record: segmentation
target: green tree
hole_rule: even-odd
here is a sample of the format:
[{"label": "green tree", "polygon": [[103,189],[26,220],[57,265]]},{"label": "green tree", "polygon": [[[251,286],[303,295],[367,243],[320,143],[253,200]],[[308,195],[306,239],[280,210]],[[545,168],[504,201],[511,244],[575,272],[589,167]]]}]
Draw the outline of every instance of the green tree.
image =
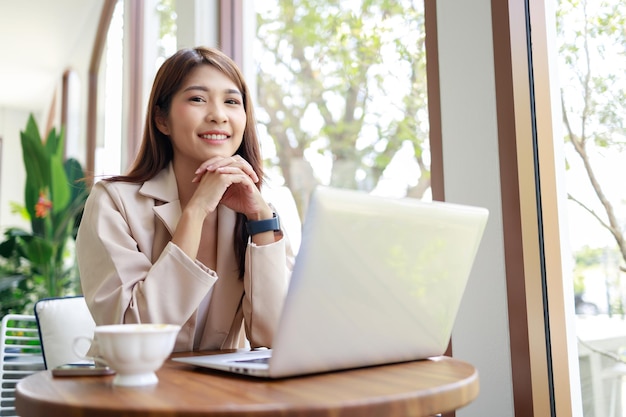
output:
[{"label": "green tree", "polygon": [[[567,163],[568,167],[574,164],[581,165],[589,184],[574,184],[568,187],[568,198],[596,220],[599,226],[610,233],[619,251],[621,258],[620,271],[626,271],[626,245],[624,222],[623,186],[619,191],[611,190],[608,180],[616,174],[602,174],[607,157],[623,153],[626,142],[626,71],[626,3],[620,0],[560,0],[557,18],[557,33],[559,44],[561,96],[565,141],[569,148]],[[615,297],[622,299],[619,275],[612,289]],[[588,185],[591,191],[587,196],[579,190]]]},{"label": "green tree", "polygon": [[259,120],[273,140],[277,157],[269,163],[278,166],[286,184],[291,190],[301,211],[305,210],[309,193],[318,182],[307,156],[316,153],[331,163],[330,186],[370,190],[375,188],[389,163],[403,146],[410,145],[420,173],[413,186],[406,190],[409,195],[421,197],[430,185],[430,165],[424,155],[424,144],[428,142],[427,100],[425,65],[423,1],[367,0],[348,2],[331,2],[319,0],[278,0],[257,15],[257,38],[260,46],[257,50],[258,76]]}]

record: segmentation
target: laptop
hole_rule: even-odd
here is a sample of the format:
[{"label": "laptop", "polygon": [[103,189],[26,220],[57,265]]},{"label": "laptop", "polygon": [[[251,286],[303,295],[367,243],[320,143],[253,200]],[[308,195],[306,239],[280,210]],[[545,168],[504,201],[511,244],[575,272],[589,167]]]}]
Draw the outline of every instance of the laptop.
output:
[{"label": "laptop", "polygon": [[172,360],[201,367],[267,378],[280,378],[424,359],[445,354],[460,304],[487,221],[488,211],[483,208],[440,202],[427,202],[410,198],[386,198],[357,191],[318,186],[313,192],[303,226],[301,247],[297,255],[283,309],[271,349],[251,350],[220,354],[177,358]]}]

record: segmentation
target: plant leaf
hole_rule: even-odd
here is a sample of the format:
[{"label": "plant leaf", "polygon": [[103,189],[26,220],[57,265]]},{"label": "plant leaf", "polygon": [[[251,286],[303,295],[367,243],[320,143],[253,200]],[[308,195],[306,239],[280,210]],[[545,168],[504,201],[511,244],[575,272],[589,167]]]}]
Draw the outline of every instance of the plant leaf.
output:
[{"label": "plant leaf", "polygon": [[21,139],[24,164],[26,171],[25,204],[27,210],[30,216],[31,220],[35,218],[35,207],[40,191],[48,189],[50,172],[50,164],[45,151],[36,123],[32,114],[31,114],[28,120],[27,125],[25,130],[21,132]]},{"label": "plant leaf", "polygon": [[53,255],[53,243],[46,239],[35,236],[30,237],[32,238],[24,239],[25,245],[25,249],[26,255],[33,265],[36,265],[40,267],[48,264],[51,259]]},{"label": "plant leaf", "polygon": [[58,213],[64,211],[68,205],[71,197],[70,185],[67,178],[62,160],[62,158],[56,155],[50,155],[50,187],[52,206],[52,213]]},{"label": "plant leaf", "polygon": [[81,165],[75,158],[69,158],[64,162],[64,167],[71,193],[71,201],[78,200],[84,201],[87,195],[88,189],[84,181],[82,181],[85,175]]}]

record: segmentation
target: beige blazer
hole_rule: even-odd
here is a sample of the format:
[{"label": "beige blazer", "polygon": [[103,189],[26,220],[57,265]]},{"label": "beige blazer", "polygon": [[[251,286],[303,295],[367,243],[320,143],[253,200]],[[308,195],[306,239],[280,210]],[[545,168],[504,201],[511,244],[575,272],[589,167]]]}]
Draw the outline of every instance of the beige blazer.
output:
[{"label": "beige blazer", "polygon": [[[252,347],[270,347],[282,307],[295,257],[286,232],[277,243],[261,246],[248,242],[244,280],[239,279],[233,245],[233,231],[236,217],[235,212],[223,206],[218,207],[218,229],[217,266],[215,272],[190,257],[170,241],[181,214],[181,209],[175,177],[171,165],[154,178],[142,184],[102,181],[95,184],[87,200],[76,243],[76,250],[83,294],[97,325],[120,323],[174,323],[182,326],[174,350],[183,351],[242,347],[245,342],[243,328]],[[196,329],[198,306],[211,290],[212,292],[206,315],[205,329]]]}]

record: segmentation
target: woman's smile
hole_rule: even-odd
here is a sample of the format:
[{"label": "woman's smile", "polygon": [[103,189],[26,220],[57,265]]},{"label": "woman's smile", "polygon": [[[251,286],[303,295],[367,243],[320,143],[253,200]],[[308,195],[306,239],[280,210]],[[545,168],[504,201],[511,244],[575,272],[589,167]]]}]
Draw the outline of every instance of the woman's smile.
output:
[{"label": "woman's smile", "polygon": [[224,132],[216,131],[208,131],[210,132],[200,133],[199,136],[202,140],[208,143],[219,143],[224,141],[230,138],[230,135]]}]

